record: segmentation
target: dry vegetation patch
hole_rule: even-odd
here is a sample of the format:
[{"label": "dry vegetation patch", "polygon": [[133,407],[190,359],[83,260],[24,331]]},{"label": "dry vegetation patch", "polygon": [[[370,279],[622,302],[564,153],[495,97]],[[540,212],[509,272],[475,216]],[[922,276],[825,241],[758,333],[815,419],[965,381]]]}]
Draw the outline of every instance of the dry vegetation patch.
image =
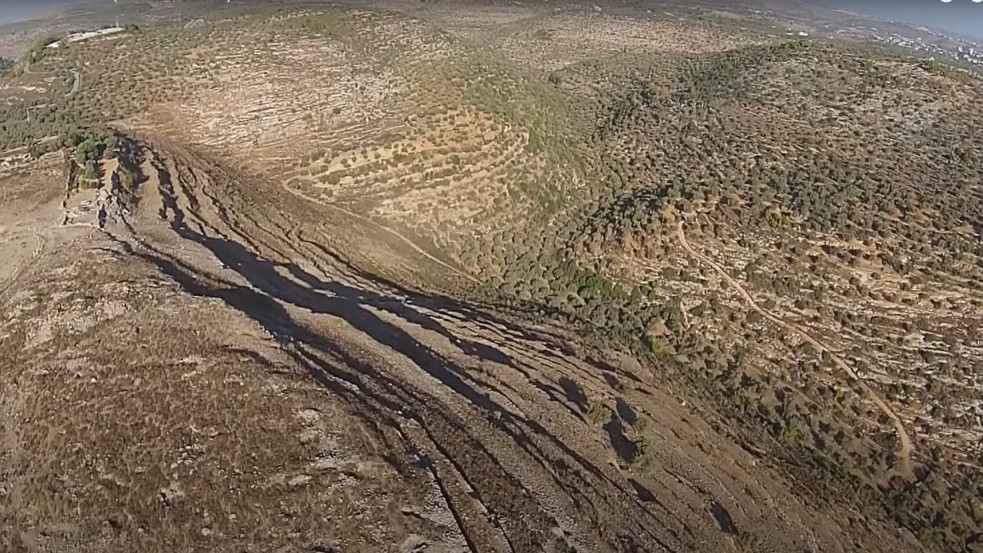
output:
[{"label": "dry vegetation patch", "polygon": [[652,11],[486,6],[479,8],[396,2],[392,11],[348,6],[200,6],[109,39],[32,53],[1,80],[0,251],[16,261],[2,271],[3,327],[0,416],[0,493],[14,501],[0,515],[0,546],[51,548],[71,538],[100,549],[227,546],[246,543],[264,550],[414,549],[612,550],[842,550],[971,550],[979,545],[981,337],[981,84],[966,75],[902,56],[787,37],[763,20],[678,8]]}]

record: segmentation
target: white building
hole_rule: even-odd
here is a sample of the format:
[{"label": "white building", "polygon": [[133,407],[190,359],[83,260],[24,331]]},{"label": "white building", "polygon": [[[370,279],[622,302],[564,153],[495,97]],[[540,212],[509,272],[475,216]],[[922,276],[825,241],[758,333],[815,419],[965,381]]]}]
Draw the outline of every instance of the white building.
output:
[{"label": "white building", "polygon": [[[78,42],[92,38],[110,35],[122,32],[126,29],[116,26],[97,30],[72,34],[67,37],[67,41],[71,43]],[[46,48],[60,48],[60,40],[46,45]]]}]

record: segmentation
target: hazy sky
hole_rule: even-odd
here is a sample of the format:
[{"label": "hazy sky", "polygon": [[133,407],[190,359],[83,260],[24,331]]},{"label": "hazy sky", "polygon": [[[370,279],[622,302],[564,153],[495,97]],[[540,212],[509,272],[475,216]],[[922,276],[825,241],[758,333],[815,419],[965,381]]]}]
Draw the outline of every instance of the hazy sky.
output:
[{"label": "hazy sky", "polygon": [[[29,18],[40,14],[56,6],[93,0],[0,0],[0,24],[8,23]],[[109,4],[113,0],[104,0]]]},{"label": "hazy sky", "polygon": [[970,0],[953,0],[947,3],[937,0],[825,0],[821,3],[829,6],[885,19],[925,26],[960,34],[983,41],[983,2],[975,3]]}]

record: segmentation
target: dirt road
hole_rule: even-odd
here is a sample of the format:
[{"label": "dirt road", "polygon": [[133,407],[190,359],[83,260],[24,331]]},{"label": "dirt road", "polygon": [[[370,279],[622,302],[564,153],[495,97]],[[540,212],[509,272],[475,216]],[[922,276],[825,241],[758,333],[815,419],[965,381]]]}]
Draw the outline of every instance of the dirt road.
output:
[{"label": "dirt road", "polygon": [[814,338],[798,325],[784,321],[778,316],[760,307],[742,285],[734,279],[719,265],[704,255],[693,249],[686,239],[682,218],[679,219],[677,227],[678,238],[682,246],[690,256],[710,266],[727,282],[736,289],[750,307],[766,319],[799,335],[821,353],[826,353],[833,361],[836,366],[842,370],[852,379],[858,382],[864,391],[883,413],[891,419],[898,435],[900,446],[898,454],[902,464],[902,469],[906,476],[910,478],[912,474],[911,456],[913,449],[911,439],[898,415],[868,386],[846,362],[829,347]]}]

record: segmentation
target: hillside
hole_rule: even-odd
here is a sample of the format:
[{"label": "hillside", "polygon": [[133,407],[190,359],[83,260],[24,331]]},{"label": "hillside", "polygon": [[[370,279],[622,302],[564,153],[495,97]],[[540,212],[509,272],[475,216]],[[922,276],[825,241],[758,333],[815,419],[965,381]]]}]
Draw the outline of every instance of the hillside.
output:
[{"label": "hillside", "polygon": [[0,549],[15,551],[951,551],[980,551],[983,525],[980,386],[981,190],[983,82],[947,65],[868,46],[792,36],[779,24],[718,9],[475,5],[433,3],[208,5],[191,2],[150,8],[122,33],[25,53],[1,82],[0,254],[10,261],[0,268]]}]

